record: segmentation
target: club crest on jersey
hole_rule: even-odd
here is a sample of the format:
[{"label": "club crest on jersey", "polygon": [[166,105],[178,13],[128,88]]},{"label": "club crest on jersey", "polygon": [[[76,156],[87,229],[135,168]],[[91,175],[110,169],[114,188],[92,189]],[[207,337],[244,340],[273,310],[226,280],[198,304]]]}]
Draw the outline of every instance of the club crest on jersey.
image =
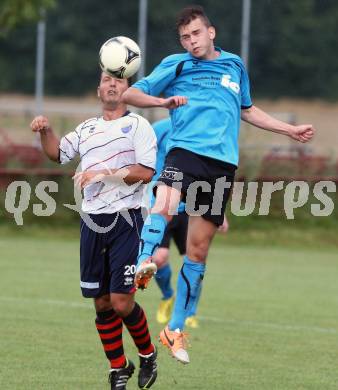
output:
[{"label": "club crest on jersey", "polygon": [[129,125],[129,126],[121,128],[121,131],[125,134],[129,132],[132,128],[132,125]]}]

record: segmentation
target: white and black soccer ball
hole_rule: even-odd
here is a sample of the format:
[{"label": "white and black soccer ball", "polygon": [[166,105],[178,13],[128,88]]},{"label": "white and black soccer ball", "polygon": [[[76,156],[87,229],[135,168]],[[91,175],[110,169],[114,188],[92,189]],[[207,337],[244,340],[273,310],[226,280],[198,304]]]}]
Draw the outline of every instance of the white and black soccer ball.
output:
[{"label": "white and black soccer ball", "polygon": [[141,52],[139,46],[130,38],[122,36],[114,37],[108,40],[101,46],[99,54],[99,63],[102,70],[113,77],[120,78],[131,78],[138,70],[141,63]]}]

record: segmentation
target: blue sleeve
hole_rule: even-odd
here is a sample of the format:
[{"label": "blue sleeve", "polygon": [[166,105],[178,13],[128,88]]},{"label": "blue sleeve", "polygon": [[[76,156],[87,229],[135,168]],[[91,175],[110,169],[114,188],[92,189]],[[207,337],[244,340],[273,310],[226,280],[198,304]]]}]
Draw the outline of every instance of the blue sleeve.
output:
[{"label": "blue sleeve", "polygon": [[244,109],[249,108],[253,105],[250,94],[250,84],[248,74],[243,64],[242,70],[241,79],[240,91],[241,89],[241,108]]},{"label": "blue sleeve", "polygon": [[178,63],[174,55],[166,58],[153,70],[151,74],[143,78],[132,85],[133,88],[136,88],[149,95],[155,96],[159,95],[166,90],[169,85],[176,77],[176,68]]}]

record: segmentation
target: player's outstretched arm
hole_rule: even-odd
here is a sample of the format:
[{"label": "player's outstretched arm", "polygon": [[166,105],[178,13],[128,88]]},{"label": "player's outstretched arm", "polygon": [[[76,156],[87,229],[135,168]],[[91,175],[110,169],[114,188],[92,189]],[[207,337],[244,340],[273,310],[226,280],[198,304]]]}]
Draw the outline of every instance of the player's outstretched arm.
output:
[{"label": "player's outstretched arm", "polygon": [[307,124],[295,126],[279,120],[271,116],[262,110],[255,106],[253,106],[247,109],[243,109],[241,112],[241,119],[257,127],[280,134],[286,135],[293,139],[303,143],[307,142],[314,136],[315,130],[311,124]]},{"label": "player's outstretched arm", "polygon": [[162,98],[149,95],[136,88],[131,87],[126,91],[122,94],[122,100],[124,103],[132,105],[136,107],[144,108],[157,107],[161,107],[169,109],[174,109],[178,107],[187,103],[187,98],[183,96],[174,96],[167,98]]},{"label": "player's outstretched arm", "polygon": [[60,141],[53,131],[50,125],[48,118],[42,116],[38,116],[33,119],[30,125],[33,132],[40,132],[41,143],[44,151],[48,158],[54,161],[59,162],[59,149]]}]

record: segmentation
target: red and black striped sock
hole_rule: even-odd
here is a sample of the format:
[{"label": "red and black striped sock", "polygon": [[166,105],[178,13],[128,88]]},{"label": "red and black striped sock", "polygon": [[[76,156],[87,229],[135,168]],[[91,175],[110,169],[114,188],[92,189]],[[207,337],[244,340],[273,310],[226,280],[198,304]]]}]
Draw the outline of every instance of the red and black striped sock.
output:
[{"label": "red and black striped sock", "polygon": [[128,316],[123,318],[123,321],[127,328],[140,354],[144,355],[148,355],[154,352],[154,347],[152,343],[145,314],[142,308],[135,302],[134,308]]},{"label": "red and black striped sock", "polygon": [[124,350],[123,346],[122,335],[123,326],[122,319],[112,310],[102,312],[97,312],[97,317],[95,321],[98,332],[106,355],[111,364],[111,368],[117,368],[124,367],[126,362],[126,358],[124,354]]}]

